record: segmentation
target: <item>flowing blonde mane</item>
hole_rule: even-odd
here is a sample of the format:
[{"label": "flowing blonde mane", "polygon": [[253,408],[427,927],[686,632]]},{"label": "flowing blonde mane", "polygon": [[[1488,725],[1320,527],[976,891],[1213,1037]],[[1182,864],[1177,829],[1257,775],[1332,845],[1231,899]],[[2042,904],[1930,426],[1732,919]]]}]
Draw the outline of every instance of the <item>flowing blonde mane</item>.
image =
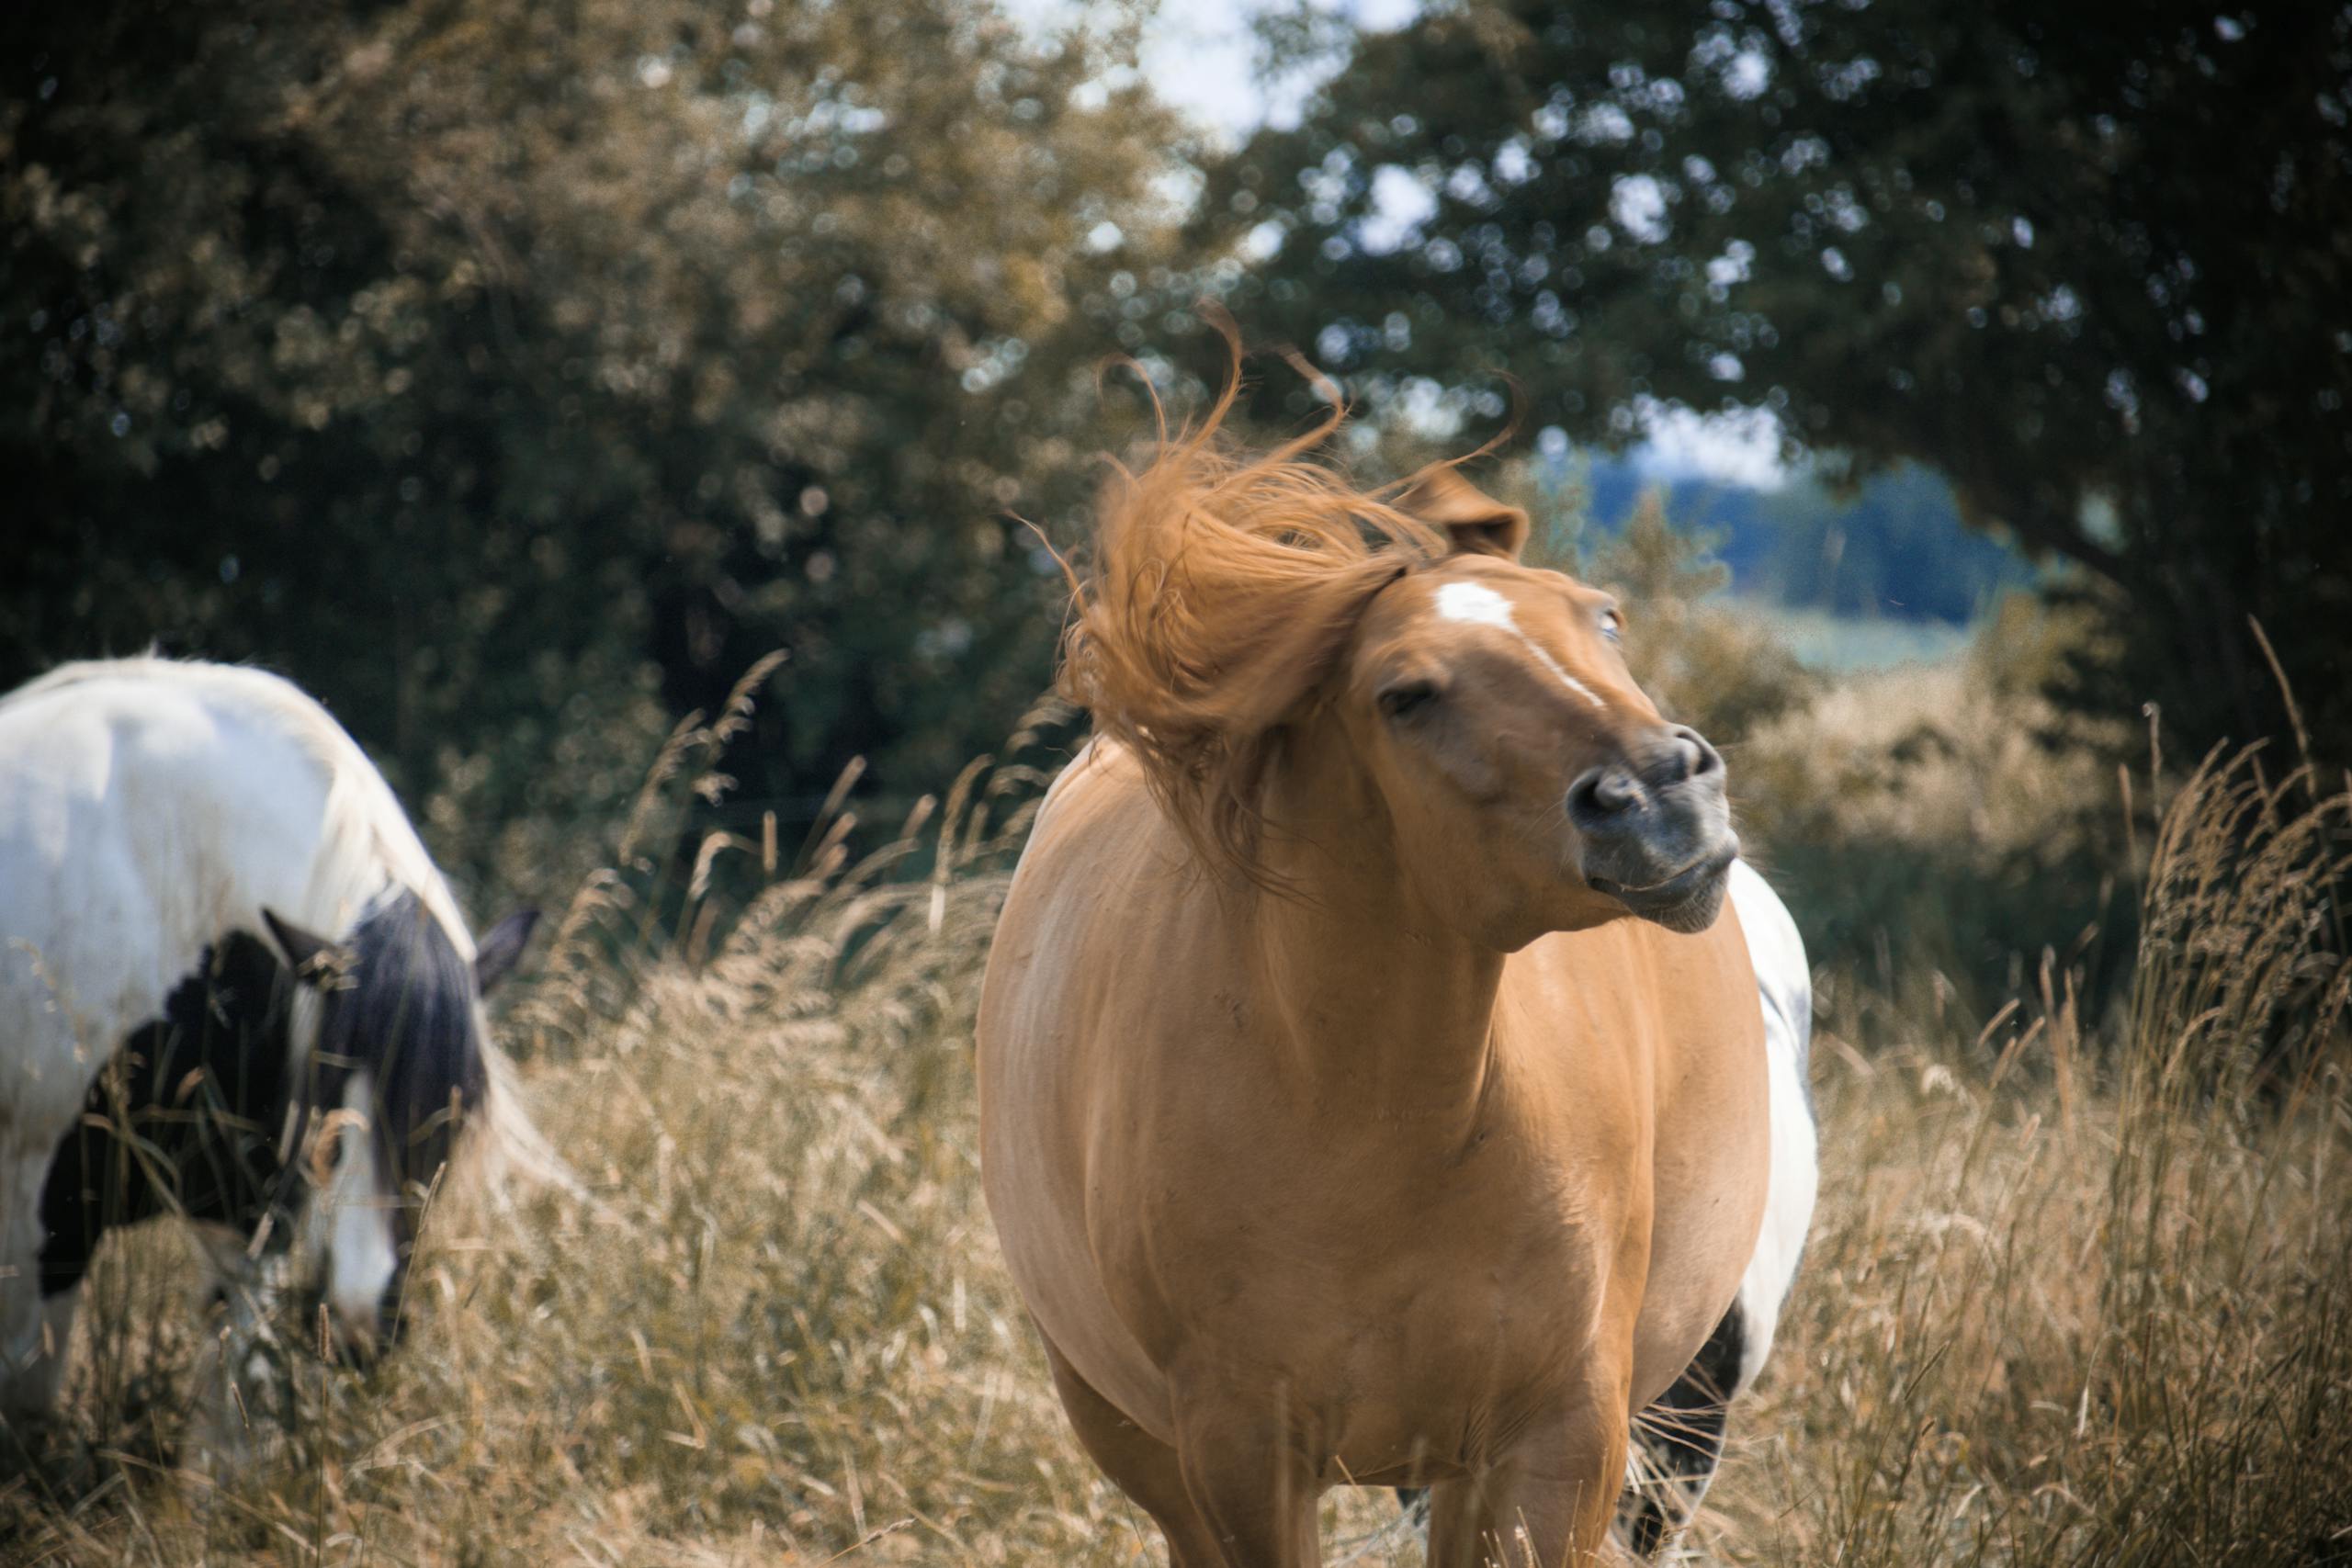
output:
[{"label": "flowing blonde mane", "polygon": [[1307,434],[1258,456],[1238,450],[1220,432],[1240,388],[1238,356],[1226,388],[1199,426],[1167,437],[1140,473],[1117,465],[1101,500],[1090,570],[1075,585],[1074,618],[1064,637],[1058,689],[1138,758],[1153,793],[1203,861],[1266,886],[1260,860],[1261,786],[1290,719],[1313,697],[1370,597],[1408,571],[1447,553],[1446,534],[1355,485],[1335,466],[1314,457],[1345,419],[1335,400],[1330,415]]}]

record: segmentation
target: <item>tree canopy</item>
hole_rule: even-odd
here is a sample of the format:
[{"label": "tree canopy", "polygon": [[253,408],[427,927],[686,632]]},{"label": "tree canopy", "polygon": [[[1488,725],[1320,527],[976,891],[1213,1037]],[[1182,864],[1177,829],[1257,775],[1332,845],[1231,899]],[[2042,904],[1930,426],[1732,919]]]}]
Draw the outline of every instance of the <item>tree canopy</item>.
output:
[{"label": "tree canopy", "polygon": [[812,800],[853,754],[905,795],[950,777],[1045,685],[1060,589],[1014,515],[1051,515],[1091,489],[1086,464],[1104,438],[1092,373],[1154,266],[1171,212],[1155,183],[1182,139],[1141,87],[1105,85],[1131,41],[1115,24],[1043,39],[965,0],[868,6],[684,0],[267,4],[16,7],[0,26],[0,297],[18,350],[0,358],[0,457],[11,478],[8,570],[0,573],[0,689],[66,654],[164,648],[276,661],[334,705],[413,795],[485,820],[592,812],[634,784],[639,734],[716,700],[758,656],[789,651],[741,792],[752,806]]},{"label": "tree canopy", "polygon": [[[2352,6],[2098,8],[2064,18],[2013,0],[1959,9],[1923,0],[1634,0],[1589,8],[1464,0],[1394,34],[1340,38],[1345,61],[1295,124],[1209,157],[1131,71],[1137,12],[1093,6],[1063,36],[1016,27],[985,0],[573,0],[518,9],[483,0],[228,0],[212,6],[17,6],[0,17],[0,457],[13,484],[0,589],[0,687],[66,656],[145,647],[270,661],[320,692],[379,758],[467,876],[556,886],[564,830],[605,818],[672,716],[712,705],[758,657],[786,649],[729,809],[805,817],[849,757],[869,757],[868,791],[905,800],[991,746],[1047,679],[1062,584],[1019,517],[1066,539],[1129,404],[1097,390],[1104,353],[1121,347],[1191,364],[1182,317],[1202,291],[1226,299],[1252,344],[1297,343],[1376,405],[1408,412],[1451,394],[1584,442],[1629,440],[1647,401],[1770,410],[1853,516],[1801,486],[1729,539],[1735,564],[1810,603],[1960,616],[1998,575],[1930,526],[1933,468],[1972,519],[2074,567],[2043,579],[2098,605],[2121,657],[2075,672],[2076,696],[2113,715],[2152,699],[2188,742],[2282,728],[2257,615],[2326,754],[2352,759],[2352,545],[2347,545]],[[1305,394],[1275,369],[1264,404]]]},{"label": "tree canopy", "polygon": [[1498,1],[1434,8],[1405,30],[1362,38],[1295,127],[1262,131],[1214,177],[1195,240],[1259,256],[1231,301],[1261,331],[1286,333],[1374,393],[1513,381],[1524,419],[1587,439],[1625,440],[1645,400],[1774,411],[1788,439],[1835,465],[1930,464],[1950,477],[1967,516],[2075,567],[2067,584],[2101,606],[2124,651],[2077,694],[2110,707],[2156,701],[2169,728],[2198,742],[2283,732],[2286,719],[2248,617],[2258,615],[2327,755],[2352,760],[2352,694],[2344,627],[2352,622],[2352,6],[2287,3],[2064,9],[2014,0],[1638,0],[1581,7]]}]

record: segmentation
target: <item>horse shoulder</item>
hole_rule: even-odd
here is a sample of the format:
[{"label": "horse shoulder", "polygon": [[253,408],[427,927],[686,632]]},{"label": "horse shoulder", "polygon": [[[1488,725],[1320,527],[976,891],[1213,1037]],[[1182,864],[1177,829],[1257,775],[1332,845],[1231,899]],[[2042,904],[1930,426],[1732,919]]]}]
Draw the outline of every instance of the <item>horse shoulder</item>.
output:
[{"label": "horse shoulder", "polygon": [[1093,1387],[1148,1427],[1167,1432],[1168,1389],[1158,1363],[1170,1319],[1136,1251],[1169,1195],[1170,1144],[1182,1144],[1216,1086],[1193,1081],[1209,1022],[1233,1020],[1226,998],[1198,986],[1200,944],[1216,941],[1217,924],[1202,900],[1212,896],[1123,748],[1098,739],[1069,765],[1052,788],[1020,863],[991,949],[977,1026],[983,1173],[1004,1254],[1043,1332]]},{"label": "horse shoulder", "polygon": [[1755,1247],[1764,1208],[1768,1149],[1765,1055],[1753,975],[1736,917],[1729,908],[1708,931],[1684,936],[1628,920],[1544,938],[1516,957],[1506,972],[1507,1012],[1530,1041],[1521,1072],[1544,1079],[1547,1138],[1577,1170],[1599,1174],[1585,1190],[1619,1204],[1630,1234],[1645,1239],[1634,1391],[1645,1404],[1681,1372],[1737,1292]]},{"label": "horse shoulder", "polygon": [[1505,968],[1497,1020],[1541,1066],[1540,1072],[1573,1085],[1577,1100],[1588,1098],[1600,1084],[1629,1072],[1640,1077],[1640,1114],[1666,1114],[1680,1094],[1758,1084],[1760,1027],[1751,971],[1735,915],[1729,908],[1708,931],[1682,936],[1627,919],[1587,930],[1551,933],[1513,955]]},{"label": "horse shoulder", "polygon": [[[171,696],[90,676],[0,704],[0,888],[1,982],[20,1044],[69,1053],[92,1074],[130,1029],[159,1015],[166,998],[195,970],[204,951],[232,925],[227,908],[257,863],[285,866],[284,886],[299,886],[284,833],[239,832],[235,822],[253,793],[217,784],[217,728],[203,711]],[[223,854],[223,834],[250,840],[250,848]]]},{"label": "horse shoulder", "polygon": [[[1102,955],[1124,949],[1148,960],[1154,929],[1171,915],[1184,874],[1177,838],[1150,796],[1133,757],[1115,743],[1098,738],[1080,751],[1051,785],[1022,856],[994,938],[984,988],[980,1026],[984,1052],[990,1034],[1012,1025],[1005,1010],[1064,1009],[1082,999]],[[1148,964],[1121,966],[1124,984],[1148,984]]]}]

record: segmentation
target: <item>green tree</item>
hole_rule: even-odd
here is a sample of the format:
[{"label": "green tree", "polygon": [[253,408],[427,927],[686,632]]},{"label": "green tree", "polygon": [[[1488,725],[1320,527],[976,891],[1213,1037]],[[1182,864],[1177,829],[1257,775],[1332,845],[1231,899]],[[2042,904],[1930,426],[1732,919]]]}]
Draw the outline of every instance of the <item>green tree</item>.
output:
[{"label": "green tree", "polygon": [[[757,656],[790,651],[736,763],[747,806],[795,814],[861,752],[886,795],[933,787],[998,738],[1047,678],[1058,591],[1012,513],[1049,516],[1084,495],[1102,421],[1091,370],[1159,260],[1168,219],[1154,183],[1180,139],[1141,88],[1102,85],[1130,44],[1130,17],[1041,41],[979,0],[569,0],[552,5],[233,0],[222,6],[18,6],[0,27],[0,319],[17,348],[0,359],[0,457],[13,481],[0,589],[0,687],[64,655],[143,647],[269,660],[322,694],[417,798],[436,797],[444,849],[476,824],[594,814],[627,787],[664,714],[711,705]],[[453,845],[489,875],[489,843]]]},{"label": "green tree", "polygon": [[[1640,399],[1772,408],[1792,441],[1865,468],[1916,459],[1948,474],[1968,518],[2076,565],[2066,589],[2099,604],[2123,650],[2090,699],[2117,707],[2158,700],[2177,738],[2277,733],[2284,718],[2248,618],[2259,615],[2327,755],[2352,759],[2352,698],[2343,627],[2352,623],[2352,6],[2285,1],[2064,8],[2008,0],[1960,7],[1932,0],[1625,0],[1600,7],[1494,2],[1437,7],[1405,31],[1365,37],[1295,129],[1268,130],[1216,172],[1196,240],[1261,256],[1231,301],[1256,331],[1291,335],[1376,395],[1419,376],[1456,387],[1512,376],[1528,419],[1586,438],[1627,439]],[[1401,233],[1395,220],[1418,189],[1430,210]]]}]

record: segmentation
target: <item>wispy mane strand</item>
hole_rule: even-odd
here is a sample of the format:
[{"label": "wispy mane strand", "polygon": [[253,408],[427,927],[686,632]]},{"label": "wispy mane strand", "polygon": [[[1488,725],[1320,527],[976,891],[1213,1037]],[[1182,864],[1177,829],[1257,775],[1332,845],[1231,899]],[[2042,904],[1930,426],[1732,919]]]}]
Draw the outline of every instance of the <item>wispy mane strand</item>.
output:
[{"label": "wispy mane strand", "polygon": [[1152,791],[1203,862],[1266,886],[1260,856],[1261,785],[1286,723],[1311,700],[1371,596],[1417,565],[1445,554],[1445,535],[1355,486],[1339,468],[1314,457],[1345,420],[1338,402],[1312,431],[1261,455],[1238,450],[1221,433],[1241,385],[1237,344],[1233,375],[1198,426],[1162,438],[1140,473],[1116,465],[1101,498],[1091,568],[1075,585],[1074,615],[1064,639],[1058,688],[1137,757]]}]

